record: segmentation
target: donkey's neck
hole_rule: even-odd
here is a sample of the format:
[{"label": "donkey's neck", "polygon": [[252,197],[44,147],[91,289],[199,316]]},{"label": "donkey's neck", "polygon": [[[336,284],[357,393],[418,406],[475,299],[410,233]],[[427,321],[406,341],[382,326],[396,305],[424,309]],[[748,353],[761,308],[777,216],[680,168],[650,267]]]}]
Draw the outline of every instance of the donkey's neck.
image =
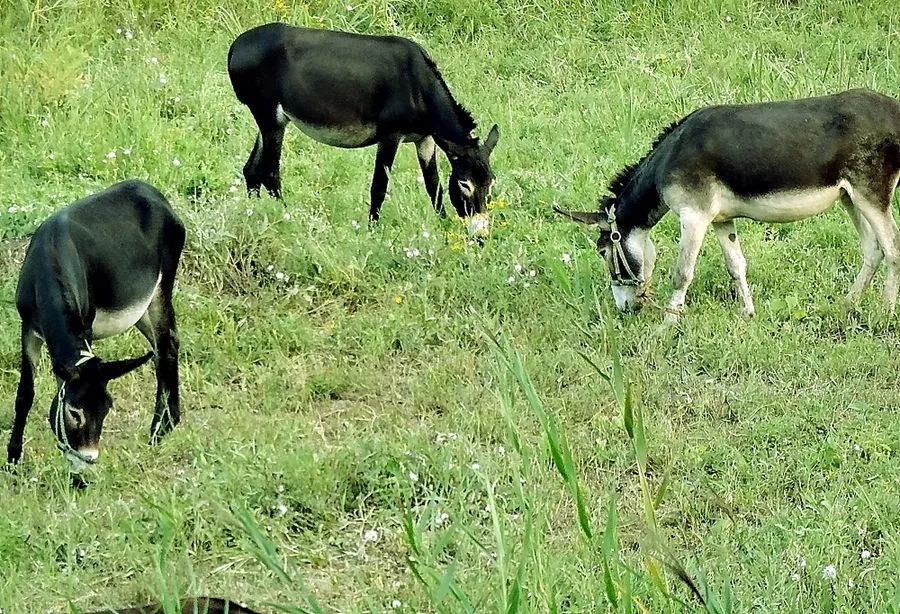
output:
[{"label": "donkey's neck", "polygon": [[467,110],[460,105],[453,97],[449,90],[441,80],[434,84],[430,98],[428,111],[431,118],[433,134],[437,139],[460,145],[465,145],[471,143],[476,125],[472,117]]},{"label": "donkey's neck", "polygon": [[653,181],[646,177],[642,167],[638,167],[632,171],[630,179],[621,189],[621,193],[612,199],[615,203],[616,221],[623,230],[628,230],[636,228],[650,230],[663,218],[668,211],[668,207],[660,197]]},{"label": "donkey's neck", "polygon": [[34,316],[41,335],[46,343],[54,367],[60,368],[65,372],[71,372],[83,357],[83,352],[91,350],[88,343],[89,333],[84,314],[79,309],[88,309],[87,305],[73,303],[73,290],[65,287],[65,280],[59,277],[51,267],[47,265],[47,270],[42,272],[39,279],[35,280],[35,295],[37,299],[37,312]]}]

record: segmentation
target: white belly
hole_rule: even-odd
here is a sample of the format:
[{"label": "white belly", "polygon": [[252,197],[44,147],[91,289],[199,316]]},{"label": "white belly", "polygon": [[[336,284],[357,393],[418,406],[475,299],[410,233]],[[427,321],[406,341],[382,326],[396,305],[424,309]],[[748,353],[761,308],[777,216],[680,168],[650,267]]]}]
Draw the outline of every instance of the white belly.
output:
[{"label": "white belly", "polygon": [[91,332],[93,339],[99,339],[116,335],[124,332],[136,324],[144,314],[158,291],[161,278],[161,273],[152,291],[147,296],[127,307],[114,311],[96,310]]},{"label": "white belly", "polygon": [[715,205],[716,213],[714,221],[724,221],[739,217],[749,218],[757,221],[777,223],[793,222],[817,215],[831,207],[840,196],[843,182],[834,186],[778,192],[751,197],[743,197],[736,195],[723,186],[719,187]]},{"label": "white belly", "polygon": [[322,126],[304,122],[284,112],[280,104],[277,109],[279,115],[284,115],[306,135],[319,142],[336,147],[349,148],[363,147],[373,143],[376,135],[375,125],[353,124],[338,126]]}]

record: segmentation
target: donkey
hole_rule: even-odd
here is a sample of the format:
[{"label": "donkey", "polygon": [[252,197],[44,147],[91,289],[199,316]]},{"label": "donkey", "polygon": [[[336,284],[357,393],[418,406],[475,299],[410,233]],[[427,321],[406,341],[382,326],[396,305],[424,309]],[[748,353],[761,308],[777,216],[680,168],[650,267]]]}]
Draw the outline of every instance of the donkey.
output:
[{"label": "donkey", "polygon": [[673,324],[682,310],[706,229],[712,224],[747,317],[756,312],[746,276],[746,266],[733,221],[740,217],[766,222],[780,223],[796,221],[825,212],[839,197],[860,237],[863,263],[849,291],[849,300],[859,299],[883,259],[888,263],[883,297],[890,311],[895,307],[900,276],[900,233],[892,215],[891,202],[900,174],[900,102],[867,89],[855,89],[836,94],[799,100],[703,107],[664,129],[642,160],[622,170],[608,186],[612,195],[601,200],[599,212],[555,211],[578,221],[599,226],[598,251],[608,264],[616,307],[627,312],[636,309],[653,273],[656,251],[648,233],[671,208],[680,220],[681,234],[673,278],[674,290],[666,310],[665,321]]},{"label": "donkey", "polygon": [[[141,181],[128,180],[68,205],[45,220],[32,237],[20,272],[15,301],[21,320],[21,372],[8,451],[8,463],[17,464],[22,454],[24,428],[34,400],[34,369],[42,345],[46,343],[58,387],[49,412],[50,426],[75,475],[98,458],[102,424],[113,403],[107,391],[107,382],[131,372],[155,356],[157,382],[156,405],[151,430],[151,444],[171,430],[180,420],[178,381],[178,341],[172,297],[176,271],[185,240],[185,228],[160,191]],[[153,351],[139,358],[105,362],[92,353],[91,341],[121,333],[135,325],[151,344]]]},{"label": "donkey", "polygon": [[[210,598],[205,597],[194,599],[185,599],[181,601],[178,613],[183,614],[256,614],[256,612],[236,602],[218,598]],[[167,611],[162,605],[145,605],[119,609],[96,611],[88,614],[163,614]]]},{"label": "donkey", "polygon": [[228,73],[238,100],[249,108],[259,128],[259,134],[243,171],[249,195],[258,194],[262,185],[275,197],[281,196],[280,160],[284,131],[289,120],[315,141],[342,148],[359,148],[378,144],[370,195],[370,219],[377,222],[387,189],[389,176],[400,143],[414,141],[427,192],[437,213],[445,215],[438,173],[435,144],[447,154],[451,167],[448,191],[451,202],[461,218],[483,213],[494,178],[489,159],[499,139],[499,127],[494,125],[483,143],[473,134],[477,126],[471,114],[456,101],[433,60],[419,44],[399,36],[376,36],[296,27],[273,22],[244,32],[231,45],[228,55]]}]

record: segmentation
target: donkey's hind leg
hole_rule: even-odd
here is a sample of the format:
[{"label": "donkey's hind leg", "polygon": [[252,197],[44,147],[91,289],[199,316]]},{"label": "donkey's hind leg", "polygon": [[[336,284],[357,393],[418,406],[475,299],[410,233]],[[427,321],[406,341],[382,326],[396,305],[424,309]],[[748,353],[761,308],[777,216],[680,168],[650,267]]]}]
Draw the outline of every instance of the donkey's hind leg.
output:
[{"label": "donkey's hind leg", "polygon": [[859,235],[863,262],[859,271],[848,292],[847,299],[853,301],[857,301],[868,286],[884,257],[875,235],[869,223],[855,207],[849,195],[844,192],[841,197],[842,203]]},{"label": "donkey's hind leg", "polygon": [[179,346],[174,312],[171,302],[171,293],[166,293],[163,288],[152,301],[147,311],[137,324],[139,331],[147,338],[154,350],[154,358],[157,381],[157,388],[154,415],[150,431],[150,444],[156,443],[180,422],[180,408],[178,362]]},{"label": "donkey's hind leg", "polygon": [[18,386],[15,403],[15,413],[7,453],[7,460],[10,465],[17,464],[21,457],[23,447],[24,427],[33,404],[34,394],[34,367],[39,357],[39,353],[43,343],[36,333],[23,326],[21,334],[21,356],[20,379]]},{"label": "donkey's hind leg", "polygon": [[747,267],[745,258],[742,252],[736,230],[734,220],[725,222],[715,223],[713,225],[725,259],[727,268],[735,283],[743,305],[741,314],[749,318],[754,315],[755,309],[750,289],[746,277]]},{"label": "donkey's hind leg", "polygon": [[244,168],[244,174],[247,185],[248,195],[259,195],[260,186],[264,186],[271,195],[276,198],[281,198],[280,160],[284,135],[287,119],[281,109],[280,105],[272,104],[264,108],[260,107],[251,108],[252,113],[258,125],[260,131],[253,149]]},{"label": "donkey's hind leg", "polygon": [[370,222],[377,222],[380,216],[380,210],[386,196],[391,171],[400,142],[399,138],[394,137],[378,143],[374,171],[370,191]]},{"label": "donkey's hind leg", "polygon": [[883,254],[888,268],[884,288],[884,299],[887,307],[891,312],[895,307],[900,279],[900,232],[894,219],[890,208],[893,191],[893,185],[882,197],[878,197],[866,190],[855,189],[849,194],[852,202],[870,226]]}]

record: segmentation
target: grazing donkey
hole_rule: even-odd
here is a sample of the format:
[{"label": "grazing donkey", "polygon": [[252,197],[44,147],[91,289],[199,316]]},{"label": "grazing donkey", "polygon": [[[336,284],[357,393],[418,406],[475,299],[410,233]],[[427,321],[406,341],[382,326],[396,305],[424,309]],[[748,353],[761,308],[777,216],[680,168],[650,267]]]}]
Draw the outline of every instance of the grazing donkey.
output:
[{"label": "grazing donkey", "polygon": [[[44,221],[32,237],[21,269],[15,301],[21,320],[21,373],[15,405],[15,414],[8,449],[8,462],[15,465],[21,457],[24,427],[34,399],[34,369],[42,343],[46,343],[59,388],[50,407],[49,422],[74,473],[97,459],[103,422],[112,405],[106,383],[137,368],[155,355],[157,386],[155,414],[151,428],[151,442],[155,442],[179,422],[178,367],[178,343],[172,297],[175,276],[185,238],[184,227],[162,194],[151,185],[135,180],[122,182],[67,206]],[[135,325],[155,350],[142,357],[106,363],[92,353],[90,341],[122,333]]]},{"label": "grazing donkey", "polygon": [[488,160],[499,138],[499,126],[494,125],[483,144],[474,134],[476,124],[469,112],[455,100],[437,67],[421,46],[405,38],[394,36],[375,36],[296,27],[274,22],[245,31],[233,42],[228,55],[228,72],[238,100],[250,108],[260,132],[243,171],[249,194],[258,194],[261,184],[276,198],[281,195],[280,158],[286,124],[291,120],[303,132],[320,143],[348,149],[378,145],[370,195],[370,219],[377,222],[386,193],[391,169],[400,143],[414,141],[427,192],[437,213],[444,215],[435,144],[447,154],[451,167],[449,198],[461,218],[483,212],[494,177]]},{"label": "grazing donkey", "polygon": [[[204,598],[182,600],[178,612],[182,614],[256,614],[256,612],[236,602],[218,598]],[[163,614],[167,611],[160,605],[145,605],[133,607],[111,610],[96,611],[88,614]]]},{"label": "grazing donkey", "polygon": [[669,324],[677,320],[694,274],[696,260],[707,228],[712,224],[743,304],[742,314],[751,317],[755,309],[746,277],[746,264],[732,220],[741,217],[767,222],[792,222],[822,213],[840,198],[860,236],[863,264],[848,293],[855,300],[865,290],[883,258],[888,264],[883,296],[890,310],[895,305],[900,277],[900,234],[891,211],[892,197],[900,175],[900,102],[867,89],[854,89],[839,94],[791,101],[707,107],[694,112],[663,130],[644,159],[620,172],[608,186],[613,195],[602,200],[600,212],[556,211],[583,223],[600,225],[598,249],[608,264],[615,301],[619,310],[634,310],[652,275],[656,253],[648,233],[670,209],[680,218],[681,235],[673,279],[675,288],[664,317]]}]

